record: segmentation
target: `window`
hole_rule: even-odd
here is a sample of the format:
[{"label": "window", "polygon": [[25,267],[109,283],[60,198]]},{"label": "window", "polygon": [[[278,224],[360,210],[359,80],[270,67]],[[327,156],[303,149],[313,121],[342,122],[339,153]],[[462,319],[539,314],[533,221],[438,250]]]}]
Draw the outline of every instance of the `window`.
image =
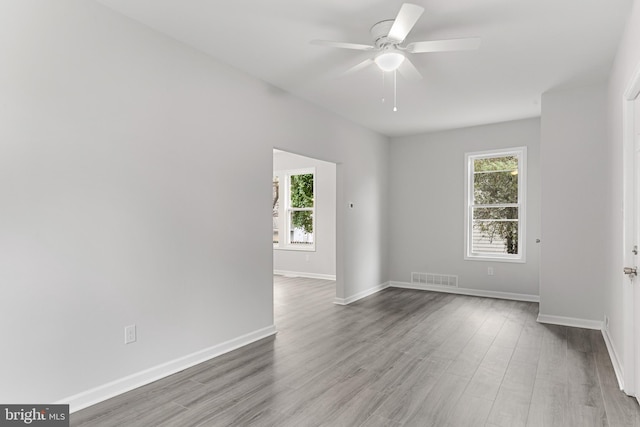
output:
[{"label": "window", "polygon": [[273,242],[274,248],[281,249],[308,250],[315,250],[315,191],[314,187],[315,169],[274,172],[273,180]]},{"label": "window", "polygon": [[279,211],[280,207],[279,198],[280,200],[279,177],[274,175],[273,180],[273,207],[272,211],[273,221],[273,243],[274,247],[278,247],[280,242],[279,233]]},{"label": "window", "polygon": [[469,153],[465,155],[466,167],[465,259],[501,261],[524,262],[525,232],[526,151],[526,146],[512,149]]}]

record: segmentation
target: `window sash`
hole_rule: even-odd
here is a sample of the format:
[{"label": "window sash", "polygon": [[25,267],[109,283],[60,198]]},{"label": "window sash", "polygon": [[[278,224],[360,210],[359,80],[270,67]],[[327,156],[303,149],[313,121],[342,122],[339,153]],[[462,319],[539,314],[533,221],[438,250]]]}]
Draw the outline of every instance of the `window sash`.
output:
[{"label": "window sash", "polygon": [[[294,247],[310,247],[315,244],[315,217],[313,209],[290,209],[287,218],[288,223],[287,244]],[[297,212],[309,212],[311,219],[311,232],[306,232],[303,228],[293,227],[293,214]],[[294,240],[297,234],[297,240]]]}]

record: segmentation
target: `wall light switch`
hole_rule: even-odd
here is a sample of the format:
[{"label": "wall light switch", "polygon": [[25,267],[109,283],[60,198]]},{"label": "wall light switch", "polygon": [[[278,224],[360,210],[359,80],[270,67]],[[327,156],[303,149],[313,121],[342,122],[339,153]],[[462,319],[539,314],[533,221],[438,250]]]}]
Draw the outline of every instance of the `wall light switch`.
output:
[{"label": "wall light switch", "polygon": [[489,276],[493,276],[494,275],[494,271],[493,267],[488,267],[487,272],[487,273]]}]

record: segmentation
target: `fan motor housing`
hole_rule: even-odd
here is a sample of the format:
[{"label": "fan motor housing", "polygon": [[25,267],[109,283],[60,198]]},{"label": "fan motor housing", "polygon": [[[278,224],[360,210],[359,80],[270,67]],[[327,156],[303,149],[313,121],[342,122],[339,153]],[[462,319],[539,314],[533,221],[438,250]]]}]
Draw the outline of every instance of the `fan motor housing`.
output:
[{"label": "fan motor housing", "polygon": [[381,21],[373,25],[370,30],[371,35],[375,45],[378,48],[382,48],[388,45],[397,45],[399,41],[388,38],[388,35],[392,26],[395,21],[394,19],[390,19]]}]

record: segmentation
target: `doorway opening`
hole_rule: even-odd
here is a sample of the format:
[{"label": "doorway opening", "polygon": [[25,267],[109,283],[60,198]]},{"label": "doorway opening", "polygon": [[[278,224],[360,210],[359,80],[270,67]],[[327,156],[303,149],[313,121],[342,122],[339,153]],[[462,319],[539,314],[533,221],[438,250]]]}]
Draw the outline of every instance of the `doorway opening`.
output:
[{"label": "doorway opening", "polygon": [[[272,219],[273,225],[273,275],[294,278],[333,281],[335,290],[337,233],[336,219],[337,215],[337,164],[281,150],[274,148],[273,153]],[[274,288],[274,303],[277,296]]]}]

